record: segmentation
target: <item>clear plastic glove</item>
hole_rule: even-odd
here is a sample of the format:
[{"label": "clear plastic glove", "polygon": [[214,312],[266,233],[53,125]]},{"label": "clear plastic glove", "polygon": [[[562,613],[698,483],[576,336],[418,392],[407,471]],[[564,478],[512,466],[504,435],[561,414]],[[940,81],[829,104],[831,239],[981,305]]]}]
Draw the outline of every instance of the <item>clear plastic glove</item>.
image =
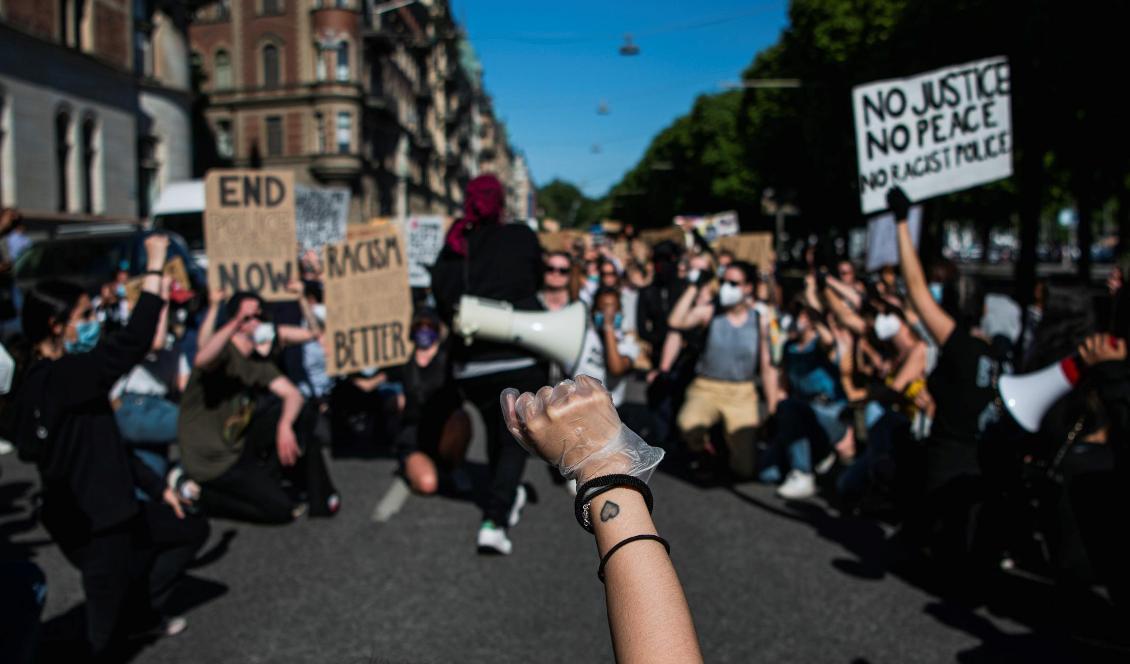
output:
[{"label": "clear plastic glove", "polygon": [[581,374],[574,380],[564,380],[555,387],[544,386],[535,394],[523,393],[511,388],[501,392],[501,405],[504,419],[510,431],[524,448],[556,468],[566,479],[575,479],[579,485],[602,475],[627,474],[646,482],[664,455],[664,450],[650,446],[621,422],[609,394],[599,380]]}]

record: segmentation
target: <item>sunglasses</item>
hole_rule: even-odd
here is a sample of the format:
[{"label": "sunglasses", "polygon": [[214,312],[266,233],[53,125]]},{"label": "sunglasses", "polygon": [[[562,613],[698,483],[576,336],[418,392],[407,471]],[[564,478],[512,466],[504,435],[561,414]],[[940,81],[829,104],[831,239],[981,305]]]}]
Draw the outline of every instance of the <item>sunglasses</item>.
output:
[{"label": "sunglasses", "polygon": [[567,275],[571,272],[571,268],[564,267],[560,267],[546,266],[546,273],[555,273],[561,275]]},{"label": "sunglasses", "polygon": [[744,286],[745,283],[732,280],[725,279],[720,283],[727,284],[733,286],[740,287]]}]

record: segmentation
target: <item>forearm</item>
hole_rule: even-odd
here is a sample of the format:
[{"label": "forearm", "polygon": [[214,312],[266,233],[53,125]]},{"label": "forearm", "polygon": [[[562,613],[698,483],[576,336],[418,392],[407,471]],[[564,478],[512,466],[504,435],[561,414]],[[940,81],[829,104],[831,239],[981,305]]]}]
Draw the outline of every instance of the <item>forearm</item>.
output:
[{"label": "forearm", "polygon": [[240,323],[239,319],[233,319],[213,334],[211,334],[205,342],[201,344],[195,359],[195,366],[207,368],[214,363],[234,335]]},{"label": "forearm", "polygon": [[680,333],[676,331],[669,331],[664,340],[661,351],[660,364],[659,369],[665,373],[671,371],[682,347],[682,338]]},{"label": "forearm", "polygon": [[939,345],[944,345],[954,328],[954,321],[934,300],[931,294],[911,236],[908,223],[902,222],[897,224],[897,231],[900,262],[903,276],[911,303],[929,332]]},{"label": "forearm", "polygon": [[692,284],[686,288],[680,297],[668,318],[668,327],[679,330],[684,329],[689,326],[688,318],[692,307],[699,290],[698,287]]},{"label": "forearm", "polygon": [[282,398],[282,410],[279,419],[278,428],[292,428],[298,417],[305,402],[305,400],[300,391],[291,384],[290,388]]},{"label": "forearm", "polygon": [[197,341],[199,347],[205,346],[215,333],[215,326],[218,316],[219,306],[219,302],[213,302],[209,304],[199,329]]},{"label": "forearm", "polygon": [[157,351],[161,350],[165,347],[165,343],[168,330],[168,322],[169,306],[167,300],[160,312],[156,329],[153,339],[152,350]]},{"label": "forearm", "polygon": [[[690,610],[670,557],[660,543],[652,540],[641,540],[627,544],[615,552],[605,566],[606,599],[610,626],[617,661],[622,663],[697,662],[702,659]],[[635,535],[657,533],[642,496],[632,489],[617,488],[602,494],[592,501],[590,507],[598,551],[602,558],[615,544]]]},{"label": "forearm", "polygon": [[614,330],[609,329],[605,329],[602,334],[605,351],[605,357],[607,369],[609,374],[617,377],[626,374],[631,368],[631,360],[620,353],[618,347],[618,341]]},{"label": "forearm", "polygon": [[857,309],[861,306],[862,301],[862,297],[860,293],[835,277],[827,276],[825,279],[827,285],[847,304]]}]

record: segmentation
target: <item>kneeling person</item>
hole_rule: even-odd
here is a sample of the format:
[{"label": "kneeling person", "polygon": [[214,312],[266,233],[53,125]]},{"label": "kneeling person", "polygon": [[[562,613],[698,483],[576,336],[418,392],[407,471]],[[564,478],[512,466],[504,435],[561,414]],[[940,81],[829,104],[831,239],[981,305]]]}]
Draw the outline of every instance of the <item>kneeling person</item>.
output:
[{"label": "kneeling person", "polygon": [[228,303],[229,322],[215,332],[199,350],[182,400],[178,431],[182,464],[189,476],[201,485],[200,506],[211,516],[223,516],[248,521],[270,523],[287,523],[303,511],[283,488],[284,475],[298,492],[306,492],[312,516],[329,515],[337,511],[339,501],[331,484],[317,438],[313,435],[314,415],[296,386],[272,363],[255,357],[255,333],[263,318],[262,302],[257,295],[245,292],[234,295]]}]

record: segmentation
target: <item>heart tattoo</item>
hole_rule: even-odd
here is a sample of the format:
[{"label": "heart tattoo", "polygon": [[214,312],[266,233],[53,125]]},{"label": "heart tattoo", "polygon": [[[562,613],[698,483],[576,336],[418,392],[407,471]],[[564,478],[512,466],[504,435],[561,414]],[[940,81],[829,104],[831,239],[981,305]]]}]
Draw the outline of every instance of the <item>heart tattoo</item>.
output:
[{"label": "heart tattoo", "polygon": [[603,506],[601,510],[600,517],[602,522],[606,522],[614,518],[619,514],[620,510],[619,506],[615,503],[611,501],[607,501]]}]

